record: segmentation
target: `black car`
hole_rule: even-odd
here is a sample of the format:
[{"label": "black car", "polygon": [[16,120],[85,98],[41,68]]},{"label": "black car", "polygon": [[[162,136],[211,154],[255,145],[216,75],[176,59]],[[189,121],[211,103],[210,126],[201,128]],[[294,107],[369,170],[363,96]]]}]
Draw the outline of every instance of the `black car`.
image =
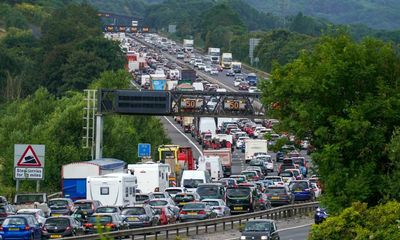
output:
[{"label": "black car", "polygon": [[11,205],[6,202],[0,204],[0,225],[8,216],[13,215],[17,214],[15,209],[14,206]]},{"label": "black car", "polygon": [[274,240],[280,240],[279,233],[277,232],[277,228],[274,220],[264,219],[260,219],[258,220],[251,220],[247,222],[241,235],[241,240],[251,239],[252,240],[259,240],[263,239]]},{"label": "black car", "polygon": [[83,235],[84,232],[81,223],[74,218],[70,216],[63,216],[59,217],[51,217],[47,219],[42,229],[42,238],[45,239],[50,239],[66,237],[70,236]]}]

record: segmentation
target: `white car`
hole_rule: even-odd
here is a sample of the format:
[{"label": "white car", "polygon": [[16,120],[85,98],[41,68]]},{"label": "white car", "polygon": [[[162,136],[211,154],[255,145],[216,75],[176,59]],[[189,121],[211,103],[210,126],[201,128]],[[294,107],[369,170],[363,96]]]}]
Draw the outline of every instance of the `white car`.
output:
[{"label": "white car", "polygon": [[[211,66],[207,65],[205,65],[204,70],[206,72],[210,73],[212,69]],[[200,69],[200,68],[199,67],[199,69]]]},{"label": "white car", "polygon": [[184,59],[184,54],[182,53],[178,53],[177,55],[177,59]]},{"label": "white car", "polygon": [[204,199],[201,201],[206,203],[211,207],[212,211],[216,213],[217,215],[217,217],[223,217],[231,215],[231,213],[230,209],[223,200],[219,199]]},{"label": "white car", "polygon": [[217,68],[212,68],[210,72],[211,75],[218,75],[219,72]]},{"label": "white car", "polygon": [[251,139],[247,136],[243,136],[245,137],[239,137],[237,141],[236,142],[236,148],[238,149],[242,148],[244,143],[246,139]]},{"label": "white car", "polygon": [[254,93],[259,92],[259,91],[257,87],[249,87],[248,92],[250,93]]},{"label": "white car", "polygon": [[180,193],[184,193],[187,192],[187,189],[183,187],[167,187],[165,190],[165,192],[169,194],[172,198],[174,198],[176,194]]},{"label": "white car", "polygon": [[241,79],[235,79],[234,82],[234,86],[237,87],[240,85],[241,82],[242,84],[243,80]]},{"label": "white car", "polygon": [[218,102],[218,99],[214,97],[212,98],[208,101],[207,105],[210,110],[214,110]]},{"label": "white car", "polygon": [[274,182],[274,185],[284,185],[284,182],[282,177],[280,176],[265,176],[264,180],[270,180]]},{"label": "white car", "polygon": [[197,65],[197,68],[200,70],[205,70],[205,66],[206,67],[203,63],[201,63]]},{"label": "white car", "polygon": [[312,189],[314,192],[316,198],[320,197],[321,195],[321,190],[317,185],[316,183],[311,183]]},{"label": "white car", "polygon": [[42,209],[19,209],[16,214],[19,215],[23,214],[24,215],[31,215],[35,217],[39,223],[42,223],[44,225],[46,218],[44,213]]}]

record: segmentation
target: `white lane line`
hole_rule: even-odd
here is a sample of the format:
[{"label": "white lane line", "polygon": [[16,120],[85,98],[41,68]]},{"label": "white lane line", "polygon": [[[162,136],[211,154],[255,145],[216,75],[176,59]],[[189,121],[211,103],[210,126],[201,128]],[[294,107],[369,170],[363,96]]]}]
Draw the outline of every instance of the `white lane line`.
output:
[{"label": "white lane line", "polygon": [[301,228],[313,225],[312,223],[308,223],[310,224],[306,224],[297,226],[291,227],[280,229],[277,230],[277,232],[289,231],[290,230]]},{"label": "white lane line", "polygon": [[201,156],[203,156],[203,153],[202,152],[193,141],[189,138],[181,131],[165,116],[164,117],[170,124],[172,126],[183,136],[194,146]]}]

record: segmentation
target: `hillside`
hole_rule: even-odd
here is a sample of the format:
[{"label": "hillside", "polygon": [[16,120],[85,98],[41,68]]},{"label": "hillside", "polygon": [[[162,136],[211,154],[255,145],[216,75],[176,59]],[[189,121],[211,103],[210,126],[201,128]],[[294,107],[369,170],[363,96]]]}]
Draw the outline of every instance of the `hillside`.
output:
[{"label": "hillside", "polygon": [[320,18],[324,18],[336,24],[364,24],[372,28],[392,30],[400,29],[400,1],[396,0],[321,0],[247,0],[246,2],[259,10],[276,15],[281,16],[295,15],[299,12],[302,12],[303,14]]}]

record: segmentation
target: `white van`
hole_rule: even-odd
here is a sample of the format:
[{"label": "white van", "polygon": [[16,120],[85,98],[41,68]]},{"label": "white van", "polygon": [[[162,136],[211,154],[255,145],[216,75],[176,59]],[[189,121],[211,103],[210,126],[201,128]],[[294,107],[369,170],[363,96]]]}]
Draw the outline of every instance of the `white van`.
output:
[{"label": "white van", "polygon": [[104,205],[120,206],[124,206],[133,205],[135,202],[136,191],[137,185],[137,181],[136,177],[130,174],[124,173],[113,173],[100,176],[91,176],[87,177],[86,183],[87,191],[86,195],[86,199],[91,200],[98,200]]},{"label": "white van", "polygon": [[201,117],[199,120],[199,132],[202,133],[209,132],[212,134],[216,134],[217,127],[216,124],[215,119],[212,117]]},{"label": "white van", "polygon": [[182,174],[181,183],[181,187],[185,187],[186,188],[188,192],[195,192],[198,185],[198,184],[205,183],[210,183],[210,175],[207,171],[197,170],[184,170]]},{"label": "white van", "polygon": [[196,92],[197,91],[204,91],[204,87],[203,83],[199,82],[193,82],[192,85]]},{"label": "white van", "polygon": [[207,157],[200,157],[198,161],[198,166],[197,170],[207,171],[210,174],[211,178],[212,181],[216,181],[222,178],[223,176],[223,170],[221,160],[219,156],[209,156]]},{"label": "white van", "polygon": [[159,188],[159,191],[162,192],[169,186],[169,182],[168,177],[170,173],[170,167],[168,164],[154,163],[144,163],[142,164],[128,164],[128,169],[137,179],[137,184],[139,189],[144,193],[154,192],[156,188]]}]

